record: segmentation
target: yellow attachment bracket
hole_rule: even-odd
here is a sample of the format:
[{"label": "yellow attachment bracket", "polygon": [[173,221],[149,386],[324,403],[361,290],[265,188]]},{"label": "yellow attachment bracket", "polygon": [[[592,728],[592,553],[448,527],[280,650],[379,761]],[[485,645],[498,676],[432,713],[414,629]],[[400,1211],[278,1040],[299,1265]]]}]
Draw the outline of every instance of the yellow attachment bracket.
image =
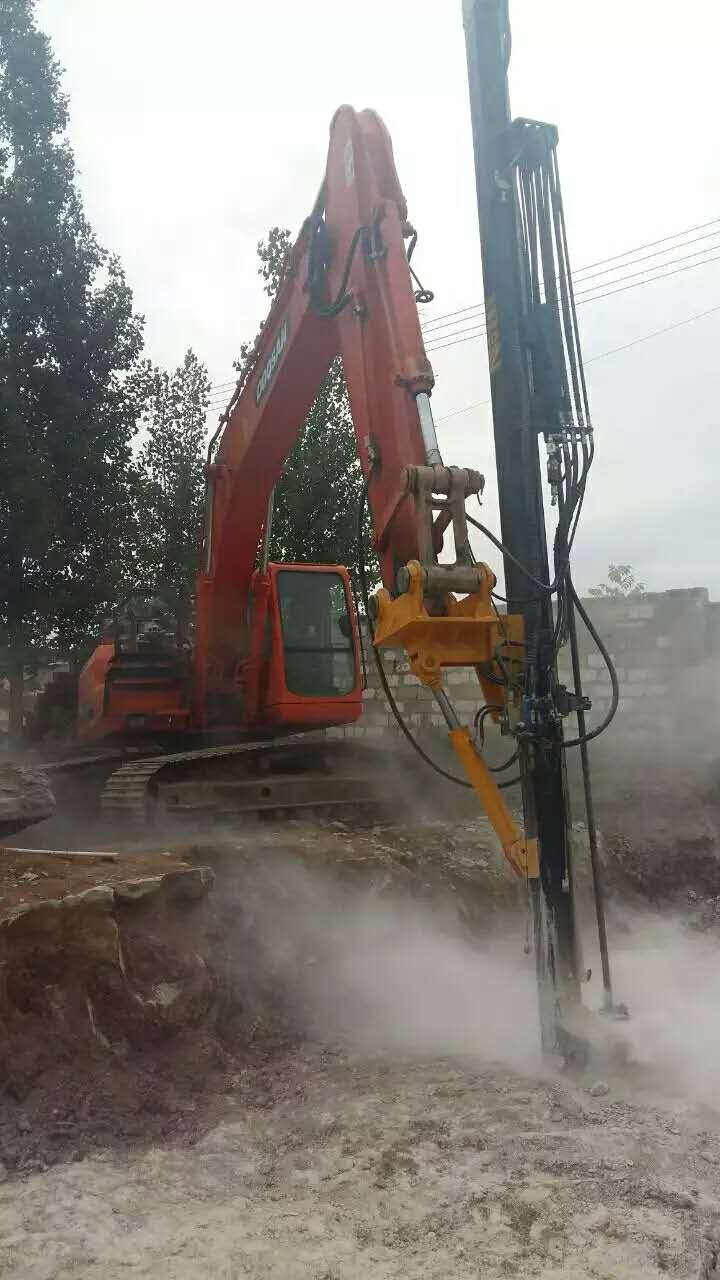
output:
[{"label": "yellow attachment bracket", "polygon": [[394,599],[386,589],[379,590],[374,597],[376,610],[374,640],[376,647],[401,648],[407,652],[412,671],[422,683],[432,688],[440,688],[443,668],[474,667],[483,690],[485,702],[501,710],[505,702],[506,689],[496,681],[507,672],[517,675],[524,670],[525,659],[523,618],[519,615],[497,615],[490,596],[497,580],[491,569],[483,564],[476,565],[478,589],[458,600],[451,592],[442,596],[440,615],[428,612],[425,600],[425,572],[418,561],[411,561],[406,565],[409,581],[408,589]]},{"label": "yellow attachment bracket", "polygon": [[[430,613],[426,605],[426,572],[417,560],[407,564],[408,587],[394,599],[385,588],[376,593],[374,643],[378,648],[401,648],[407,652],[412,671],[420,682],[434,690],[442,688],[442,670],[451,667],[474,667],[487,705],[495,708],[494,718],[498,720],[508,698],[506,675],[518,675],[524,671],[525,659],[523,618],[518,615],[497,615],[490,596],[496,580],[489,566],[477,564],[477,590],[459,599],[449,592],[442,596],[439,613]],[[516,873],[526,879],[539,875],[537,840],[524,840],[492,776],[475,747],[469,729],[461,726],[449,731],[453,747],[499,839],[505,855]]]}]

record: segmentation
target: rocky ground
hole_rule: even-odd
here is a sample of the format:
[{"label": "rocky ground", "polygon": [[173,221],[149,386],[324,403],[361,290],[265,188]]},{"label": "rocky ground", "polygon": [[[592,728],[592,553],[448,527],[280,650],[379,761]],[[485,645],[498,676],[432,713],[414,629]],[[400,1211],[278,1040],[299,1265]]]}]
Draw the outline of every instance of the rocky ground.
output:
[{"label": "rocky ground", "polygon": [[[720,904],[717,867],[704,846],[693,879],[664,897],[652,876],[643,891],[642,858],[609,841],[605,853],[613,893],[611,923],[618,993],[632,1006],[629,1023],[607,1023],[607,1052],[580,1078],[540,1064],[531,960],[525,953],[524,903],[481,821],[357,830],[342,824],[291,823],[181,847],[180,858],[215,870],[214,907],[187,947],[178,932],[162,957],[201,955],[212,981],[181,1023],[155,1027],[147,1042],[110,1019],[103,1032],[103,1004],[94,1013],[105,1039],[83,1040],[76,1053],[66,1039],[57,1060],[4,1095],[0,1132],[0,1275],[31,1280],[77,1277],[280,1277],[331,1280],[394,1277],[629,1277],[713,1275],[713,1234],[720,1215],[720,1115],[717,1110]],[[137,952],[129,990],[148,999],[152,947]],[[162,935],[163,913],[145,921],[144,936]],[[588,916],[586,960],[596,968]],[[593,978],[585,991],[590,1008],[599,1001]]]},{"label": "rocky ground", "polygon": [[474,1060],[349,1056],[308,1049],[283,1055],[261,1071],[247,1069],[225,1096],[222,1119],[191,1144],[144,1144],[122,1151],[112,1149],[0,1186],[0,1266],[3,1276],[35,1280],[75,1277],[274,1277],[355,1280],[365,1277],[451,1277],[632,1278],[698,1276],[704,1239],[720,1206],[720,1137],[714,1124],[707,1127],[650,1097],[624,1097],[620,1085],[599,1099],[566,1080],[524,1075]]}]

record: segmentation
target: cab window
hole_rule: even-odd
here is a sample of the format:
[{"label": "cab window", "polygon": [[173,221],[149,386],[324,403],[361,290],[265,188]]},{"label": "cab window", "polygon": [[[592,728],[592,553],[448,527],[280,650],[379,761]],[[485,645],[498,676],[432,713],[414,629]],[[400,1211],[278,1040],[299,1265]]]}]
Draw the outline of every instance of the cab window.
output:
[{"label": "cab window", "polygon": [[355,660],[350,619],[344,582],[339,574],[323,571],[283,570],[277,574],[278,594],[283,640],[286,686],[292,694],[309,697],[336,697],[351,693],[356,683]]}]

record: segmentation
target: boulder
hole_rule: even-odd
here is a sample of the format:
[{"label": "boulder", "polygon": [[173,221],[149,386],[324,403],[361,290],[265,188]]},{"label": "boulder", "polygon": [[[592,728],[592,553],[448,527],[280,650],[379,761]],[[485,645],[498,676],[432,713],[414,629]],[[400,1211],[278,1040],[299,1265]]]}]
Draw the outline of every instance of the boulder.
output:
[{"label": "boulder", "polygon": [[11,763],[1,763],[0,768],[0,839],[5,837],[52,816],[55,810],[55,800],[47,775],[37,768]]}]

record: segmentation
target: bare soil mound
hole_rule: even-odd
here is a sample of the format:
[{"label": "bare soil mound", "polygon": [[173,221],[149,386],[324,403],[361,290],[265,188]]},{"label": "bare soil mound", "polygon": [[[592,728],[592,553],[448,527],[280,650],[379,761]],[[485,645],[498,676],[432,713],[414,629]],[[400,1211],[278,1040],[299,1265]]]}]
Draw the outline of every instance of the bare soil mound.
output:
[{"label": "bare soil mound", "polygon": [[[83,856],[4,850],[0,854],[0,1004],[0,1162],[8,1172],[30,1170],[83,1155],[97,1146],[193,1140],[215,1122],[223,1097],[241,1081],[249,1104],[268,1097],[270,1077],[301,1039],[311,1033],[312,1013],[305,999],[321,971],[331,969],[349,904],[385,905],[384,929],[392,928],[397,902],[422,901],[447,925],[473,933],[490,927],[516,905],[517,885],[494,848],[490,831],[483,822],[355,832],[340,823],[318,826],[293,822],[257,828],[241,837],[186,846],[178,857],[162,853]],[[325,930],[317,911],[329,914]]]},{"label": "bare soil mound", "polygon": [[[34,1161],[46,1161],[85,1146],[90,1129],[99,1136],[104,1128],[123,1129],[123,1114],[141,1115],[149,1091],[134,1069],[135,1056],[152,1048],[161,1060],[168,1044],[181,1032],[202,1028],[213,1011],[218,981],[207,959],[208,895],[213,873],[160,853],[136,858],[62,857],[3,849],[0,855],[0,1073],[3,1103],[0,1113],[0,1157],[7,1168],[25,1168]],[[200,1035],[192,1056],[202,1061],[205,1049]]]}]

